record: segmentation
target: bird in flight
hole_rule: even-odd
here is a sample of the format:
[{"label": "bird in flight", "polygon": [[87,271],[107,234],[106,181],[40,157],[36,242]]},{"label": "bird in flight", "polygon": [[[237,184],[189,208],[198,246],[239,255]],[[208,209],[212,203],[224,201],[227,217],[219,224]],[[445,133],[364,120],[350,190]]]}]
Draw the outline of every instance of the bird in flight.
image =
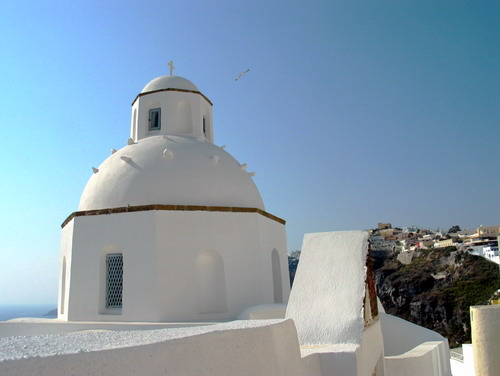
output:
[{"label": "bird in flight", "polygon": [[239,74],[235,79],[235,81],[239,80],[241,77],[250,71],[250,69],[248,69],[244,71]]}]

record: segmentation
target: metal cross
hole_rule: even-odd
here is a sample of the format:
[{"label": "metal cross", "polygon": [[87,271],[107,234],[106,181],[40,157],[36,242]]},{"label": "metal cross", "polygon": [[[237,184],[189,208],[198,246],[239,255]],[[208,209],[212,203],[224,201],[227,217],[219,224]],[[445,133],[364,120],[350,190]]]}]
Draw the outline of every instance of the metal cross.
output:
[{"label": "metal cross", "polygon": [[170,68],[170,75],[173,75],[173,71],[175,68],[172,60],[171,59],[168,63],[168,65]]}]

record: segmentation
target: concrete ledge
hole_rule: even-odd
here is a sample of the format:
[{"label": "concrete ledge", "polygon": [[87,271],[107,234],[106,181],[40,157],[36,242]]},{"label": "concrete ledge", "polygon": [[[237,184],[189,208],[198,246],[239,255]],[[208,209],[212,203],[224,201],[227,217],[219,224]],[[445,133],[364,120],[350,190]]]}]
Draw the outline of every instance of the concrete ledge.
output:
[{"label": "concrete ledge", "polygon": [[[306,373],[301,360],[295,327],[292,320],[240,321],[206,327],[177,329],[116,332],[98,331],[71,334],[8,338],[0,339],[0,372],[1,376],[48,375],[52,376],[73,375],[96,375],[109,376],[118,374],[122,376],[147,374],[152,376],[159,375],[301,375]],[[309,359],[307,363],[311,364],[313,360]]]},{"label": "concrete ledge", "polygon": [[285,316],[287,304],[263,304],[256,306],[250,307],[242,312],[238,317],[238,320],[252,320],[275,319],[283,319]]},{"label": "concrete ledge", "polygon": [[397,356],[408,352],[425,342],[444,342],[448,351],[447,357],[449,360],[449,352],[447,339],[443,337],[438,333],[395,316],[384,313],[380,313],[380,320],[383,334],[384,350],[386,356]]},{"label": "concrete ledge", "polygon": [[443,364],[440,359],[447,359],[443,356],[447,349],[447,344],[441,341],[435,341],[431,342],[426,342],[403,354],[394,356],[385,356],[385,376],[420,376],[424,375],[429,376],[451,376],[451,369],[449,364]]},{"label": "concrete ledge", "polygon": [[16,319],[3,322],[0,322],[0,338],[19,336],[34,336],[54,334],[60,334],[92,330],[108,330],[119,331],[142,330],[170,329],[205,326],[213,325],[218,323],[211,322],[181,323],[162,323],[140,322],[81,322],[67,321],[55,319]]}]

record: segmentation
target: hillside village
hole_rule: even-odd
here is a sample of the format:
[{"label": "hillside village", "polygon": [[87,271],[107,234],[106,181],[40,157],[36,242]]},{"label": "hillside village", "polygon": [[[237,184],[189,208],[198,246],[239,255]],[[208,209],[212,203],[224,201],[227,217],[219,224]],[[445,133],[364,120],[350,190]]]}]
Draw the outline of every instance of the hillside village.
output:
[{"label": "hillside village", "polygon": [[[484,304],[500,304],[500,282],[498,242],[500,235],[500,226],[481,226],[474,230],[463,230],[458,226],[453,226],[447,231],[440,230],[422,229],[412,226],[400,228],[394,227],[389,223],[379,223],[376,229],[371,230],[370,243],[374,266],[377,292],[386,312],[435,331],[446,337],[453,348],[471,342],[470,306]],[[290,282],[293,282],[301,254],[300,250],[289,253]]]},{"label": "hillside village", "polygon": [[379,223],[376,229],[372,230],[371,239],[370,237],[372,251],[375,255],[379,254],[382,256],[385,252],[387,255],[402,254],[398,259],[403,263],[411,261],[413,252],[424,249],[429,249],[444,248],[454,246],[460,251],[467,251],[471,254],[484,257],[500,265],[498,246],[500,234],[500,226],[481,226],[473,230],[461,230],[459,226],[453,226],[447,231],[440,230],[420,229],[415,226],[411,226],[400,228],[394,227],[389,223]]},{"label": "hillside village", "polygon": [[[500,226],[481,226],[473,230],[469,229],[463,230],[457,225],[453,226],[447,231],[426,229],[422,229],[415,226],[409,226],[401,228],[393,227],[391,223],[378,223],[377,228],[371,230],[370,242],[372,255],[379,258],[396,257],[402,264],[409,264],[418,251],[424,250],[441,249],[449,247],[455,247],[459,251],[466,251],[472,255],[481,256],[500,265],[500,259],[498,246],[500,239]],[[301,253],[300,249],[289,253],[289,259],[290,279],[292,283]]]}]

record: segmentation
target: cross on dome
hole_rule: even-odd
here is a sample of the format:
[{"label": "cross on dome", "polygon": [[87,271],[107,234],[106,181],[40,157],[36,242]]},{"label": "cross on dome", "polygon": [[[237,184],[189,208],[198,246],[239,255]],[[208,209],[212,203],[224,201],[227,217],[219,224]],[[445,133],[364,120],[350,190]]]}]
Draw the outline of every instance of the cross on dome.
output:
[{"label": "cross on dome", "polygon": [[168,63],[168,65],[170,69],[170,75],[173,75],[173,71],[175,68],[175,67],[172,60],[171,59]]}]

